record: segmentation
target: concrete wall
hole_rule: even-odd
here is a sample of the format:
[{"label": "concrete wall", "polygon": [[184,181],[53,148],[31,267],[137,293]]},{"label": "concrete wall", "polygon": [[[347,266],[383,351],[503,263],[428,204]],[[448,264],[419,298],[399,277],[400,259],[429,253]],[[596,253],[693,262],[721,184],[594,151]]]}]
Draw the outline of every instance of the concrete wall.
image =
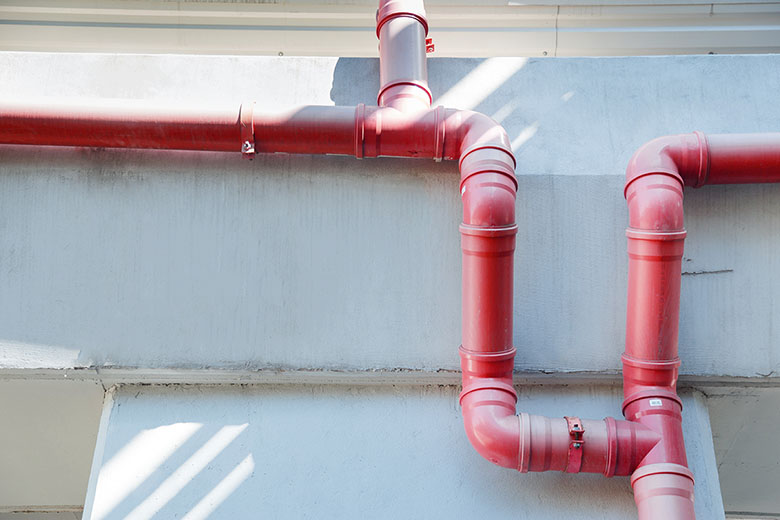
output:
[{"label": "concrete wall", "polygon": [[[153,370],[269,369],[293,374],[331,369],[374,373],[457,371],[460,322],[459,203],[455,165],[412,160],[261,156],[249,163],[236,155],[0,147],[0,374],[39,374],[31,369],[89,368],[100,376],[126,367],[129,381]],[[633,509],[627,481],[547,475],[523,476],[495,469],[472,452],[461,430],[454,387],[291,387],[177,389],[122,387],[104,411],[87,508],[100,507],[108,519],[154,503],[167,511],[206,511],[219,490],[231,490],[217,508],[240,518],[255,510],[250,496],[264,496],[261,506],[357,516],[367,510],[414,516],[438,505],[450,512],[496,508],[496,515],[559,518],[586,510],[591,518],[629,518]],[[635,148],[655,136],[697,129],[710,132],[777,131],[780,56],[703,56],[667,58],[431,60],[431,85],[439,104],[483,111],[505,124],[518,158],[518,243],[515,308],[517,369],[528,374],[576,372],[615,375],[623,348],[626,265],[624,229],[627,217],[621,189],[624,167]],[[687,241],[684,267],[680,348],[685,375],[710,381],[743,376],[757,383],[777,384],[780,367],[780,280],[777,276],[780,186],[707,188],[686,194]],[[108,97],[203,104],[258,100],[258,109],[299,104],[372,103],[378,84],[376,60],[338,59],[4,53],[0,55],[0,97]],[[709,424],[700,397],[687,396],[686,437],[696,478],[700,518],[722,518]],[[543,387],[523,390],[523,406],[531,412],[599,417],[620,414],[616,389],[580,387],[575,391]],[[110,463],[127,446],[146,449],[150,440],[162,447],[150,464],[139,458],[141,480],[105,477],[128,466]],[[204,446],[212,451],[233,434],[210,470],[192,472],[203,459],[189,460]],[[228,475],[246,476],[236,488],[219,484]]]},{"label": "concrete wall", "polygon": [[[0,342],[5,368],[54,367],[237,368],[456,369],[460,318],[457,178],[454,165],[412,160],[263,156],[250,163],[233,154],[37,149],[0,147]],[[733,132],[777,130],[780,58],[773,56],[702,56],[666,58],[431,60],[431,87],[443,105],[479,109],[504,122],[517,153],[519,182],[515,342],[520,351],[518,370],[616,372],[623,345],[626,267],[622,173],[633,150],[653,136],[686,131]],[[680,337],[683,373],[710,376],[773,376],[780,365],[779,278],[766,274],[777,271],[780,245],[778,241],[780,186],[709,188],[687,194],[686,207],[688,229]],[[363,59],[250,58],[5,53],[0,56],[0,96],[111,97],[204,103],[258,99],[259,109],[305,103],[344,104],[373,101],[377,86],[377,62]]]},{"label": "concrete wall", "polygon": [[[607,479],[601,475],[525,474],[492,466],[472,449],[464,435],[455,387],[352,387],[332,385],[322,386],[190,387],[122,387],[114,394],[105,409],[83,518],[94,520],[156,518],[255,518],[481,518],[522,520],[583,518],[605,520],[637,518],[628,478]],[[686,445],[697,484],[696,509],[698,519],[724,519],[706,406],[699,393],[683,396]],[[583,387],[574,392],[569,388],[520,388],[520,407],[530,412],[560,416],[574,409],[588,417],[601,417],[619,408],[622,397],[618,388]]]}]

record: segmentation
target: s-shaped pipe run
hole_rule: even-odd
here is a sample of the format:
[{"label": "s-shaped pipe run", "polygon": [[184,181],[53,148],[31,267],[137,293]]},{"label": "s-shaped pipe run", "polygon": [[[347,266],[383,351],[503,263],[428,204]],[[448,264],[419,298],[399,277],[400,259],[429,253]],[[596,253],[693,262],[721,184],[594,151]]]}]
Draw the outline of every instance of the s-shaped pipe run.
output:
[{"label": "s-shaped pipe run", "polygon": [[306,106],[274,113],[256,111],[253,103],[243,103],[240,108],[173,106],[154,107],[130,102],[94,102],[71,105],[46,102],[0,101],[0,142],[17,144],[228,151],[239,150],[250,159],[257,153],[340,154],[362,157],[392,156],[458,160],[461,177],[460,190],[463,202],[462,243],[463,254],[462,359],[464,388],[461,397],[466,432],[477,450],[490,461],[522,471],[553,470],[599,472],[609,475],[627,475],[659,439],[642,425],[608,418],[602,421],[515,415],[516,394],[512,386],[512,370],[515,351],[512,345],[513,259],[517,226],[515,222],[516,165],[507,134],[501,126],[481,113],[430,106],[432,97],[427,82],[426,57],[427,18],[421,0],[381,0],[377,16],[377,33],[380,43],[380,87],[377,106]]}]

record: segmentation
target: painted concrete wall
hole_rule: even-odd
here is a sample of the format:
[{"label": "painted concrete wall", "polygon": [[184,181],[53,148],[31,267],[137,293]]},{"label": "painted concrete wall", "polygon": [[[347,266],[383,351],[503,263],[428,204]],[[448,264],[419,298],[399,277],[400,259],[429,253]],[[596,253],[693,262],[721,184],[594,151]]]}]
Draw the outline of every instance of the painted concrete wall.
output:
[{"label": "painted concrete wall", "polygon": [[780,388],[717,388],[705,388],[711,420],[716,458],[720,472],[720,479],[724,502],[729,510],[737,512],[754,512],[773,518],[780,517],[780,498],[777,493],[777,476],[780,472],[780,452],[775,434],[780,406]]},{"label": "painted concrete wall", "polygon": [[[224,368],[381,368],[456,369],[460,318],[457,178],[454,165],[411,160],[265,156],[248,163],[235,154],[199,154],[126,151],[54,150],[2,147],[0,151],[0,360],[5,368],[94,366]],[[431,60],[431,86],[441,104],[484,111],[504,122],[517,153],[519,181],[515,343],[520,350],[518,370],[616,372],[623,347],[626,267],[622,173],[633,150],[653,136],[699,129],[708,132],[777,130],[780,58],[775,56],[703,56],[666,58]],[[686,195],[688,225],[680,339],[684,374],[753,376],[776,373],[780,362],[780,278],[775,276],[780,249],[778,241],[780,186],[709,188]],[[109,97],[205,103],[258,99],[259,109],[305,103],[348,104],[373,101],[378,82],[376,61],[359,59],[145,56],[0,53],[0,97]]]},{"label": "painted concrete wall", "polygon": [[[249,163],[237,155],[0,147],[0,375],[34,368],[255,369],[456,370],[460,323],[459,203],[455,165],[412,160],[262,156]],[[518,157],[520,245],[516,260],[515,335],[519,371],[617,373],[624,334],[626,259],[623,232],[627,216],[621,191],[624,166],[636,147],[654,136],[697,129],[712,132],[777,131],[780,58],[773,56],[704,56],[667,58],[431,60],[431,86],[442,105],[480,110],[503,121]],[[594,518],[624,518],[634,511],[627,482],[551,475],[520,476],[493,468],[473,453],[461,431],[454,388],[310,386],[194,389],[122,388],[105,414],[88,503],[104,508],[121,493],[125,498],[105,516],[123,514],[182,483],[180,466],[219,432],[215,443],[238,435],[213,464],[162,507],[182,511],[231,487],[219,479],[245,474],[252,454],[253,471],[218,507],[241,518],[251,502],[242,498],[268,488],[267,508],[282,496],[295,497],[301,512],[317,503],[332,512],[349,497],[365,507],[378,503],[428,512],[427,491],[445,498],[444,506],[466,510],[497,501],[498,515],[548,512],[547,518],[567,517],[576,506]],[[777,272],[780,186],[709,188],[686,194],[687,241],[680,338],[684,373],[703,377],[742,376],[771,383],[780,371],[779,282]],[[375,60],[337,59],[0,53],[0,97],[109,97],[174,102],[238,104],[256,98],[260,109],[308,103],[337,104],[372,103],[378,85]],[[701,400],[687,397],[686,429],[702,518],[722,518],[709,426]],[[192,433],[184,448],[160,459],[136,488],[111,488],[103,478],[114,455],[127,445],[144,447],[159,433],[182,431]],[[615,416],[620,410],[617,391],[593,387],[580,396],[547,387],[522,390],[528,410],[548,415]],[[433,465],[406,452],[410,444],[441,462]],[[284,465],[299,452],[320,464]],[[548,508],[556,497],[572,498],[559,508]],[[159,445],[176,448],[176,436]],[[343,493],[330,480],[347,483]]]},{"label": "painted concrete wall", "polygon": [[[61,381],[4,380],[0,373],[0,423],[0,512],[0,520],[13,520],[13,517],[5,518],[4,513],[33,510],[78,511],[83,505],[86,484],[90,473],[92,455],[97,436],[104,388],[94,381]],[[73,520],[73,512],[64,517]]]},{"label": "painted concrete wall", "polygon": [[[471,448],[464,435],[455,387],[354,387],[322,386],[189,387],[121,387],[105,409],[83,518],[95,520],[151,518],[233,518],[466,518],[567,520],[573,518],[612,520],[637,518],[628,478],[607,479],[601,475],[525,474],[494,467]],[[708,413],[700,393],[683,395],[686,444],[697,483],[696,518],[711,520],[724,518],[711,443]],[[584,417],[602,417],[620,408],[620,390],[599,387],[549,388],[519,388],[521,409],[558,416],[577,410]]]}]

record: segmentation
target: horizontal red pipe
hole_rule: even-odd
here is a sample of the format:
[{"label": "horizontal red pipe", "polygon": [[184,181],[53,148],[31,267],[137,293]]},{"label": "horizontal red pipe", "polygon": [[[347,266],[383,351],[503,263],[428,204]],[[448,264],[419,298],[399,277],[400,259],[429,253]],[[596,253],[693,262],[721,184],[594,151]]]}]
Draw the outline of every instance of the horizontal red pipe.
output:
[{"label": "horizontal red pipe", "polygon": [[7,144],[50,146],[71,146],[166,149],[210,151],[238,151],[241,146],[241,135],[239,121],[239,107],[221,109],[196,106],[161,106],[151,107],[140,102],[124,101],[94,101],[89,103],[75,104],[0,100],[0,142]]},{"label": "horizontal red pipe", "polygon": [[[97,101],[79,104],[56,104],[44,101],[0,101],[0,143],[45,146],[67,146],[214,151],[240,151],[247,139],[259,153],[334,154],[362,157],[419,157],[451,160],[464,158],[468,153],[480,148],[496,150],[507,157],[495,160],[515,167],[507,134],[498,124],[483,114],[439,107],[408,114],[392,108],[372,107],[306,106],[279,112],[261,112],[253,109],[251,104],[227,108],[151,106],[132,101]],[[242,113],[247,129],[242,132]]]},{"label": "horizontal red pipe", "polygon": [[711,184],[780,183],[780,133],[766,133],[764,134],[747,134],[707,135],[706,139],[708,147],[708,162],[707,175],[700,185]]}]

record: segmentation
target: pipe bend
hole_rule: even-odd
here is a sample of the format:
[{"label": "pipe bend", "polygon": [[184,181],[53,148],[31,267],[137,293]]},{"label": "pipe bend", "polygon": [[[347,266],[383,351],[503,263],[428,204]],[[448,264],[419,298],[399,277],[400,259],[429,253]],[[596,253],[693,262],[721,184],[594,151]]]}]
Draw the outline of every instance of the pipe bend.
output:
[{"label": "pipe bend", "polygon": [[709,166],[709,148],[706,137],[702,132],[694,132],[693,133],[658,137],[642,145],[634,154],[630,160],[626,172],[626,181],[624,191],[627,197],[629,186],[636,180],[647,175],[660,174],[667,175],[678,180],[683,185],[695,187],[700,187],[706,183]]},{"label": "pipe bend", "polygon": [[487,387],[462,394],[461,401],[464,426],[468,438],[475,449],[482,457],[496,465],[512,469],[520,469],[519,465],[520,429],[519,417],[515,414],[515,406],[516,396],[513,390],[495,387]]},{"label": "pipe bend", "polygon": [[468,110],[446,109],[445,114],[445,134],[447,138],[445,145],[445,157],[449,159],[456,159],[462,161],[472,152],[481,148],[500,150],[509,157],[505,160],[511,164],[511,171],[514,172],[516,164],[507,132],[500,124],[488,116],[482,113]]},{"label": "pipe bend", "polygon": [[482,378],[464,385],[461,400],[464,425],[467,436],[475,450],[485,459],[499,466],[524,472],[561,471],[571,473],[600,473],[608,477],[630,475],[662,439],[658,433],[640,423],[613,419],[580,421],[583,433],[579,438],[572,437],[566,418],[552,418],[524,413],[515,415],[516,395],[512,387],[496,379]]},{"label": "pipe bend", "polygon": [[464,208],[464,224],[469,226],[486,227],[498,227],[515,226],[515,197],[518,184],[514,173],[516,164],[507,133],[502,126],[486,115],[477,112],[448,109],[445,114],[444,129],[445,140],[444,155],[450,158],[458,158],[461,175],[460,187]]},{"label": "pipe bend", "polygon": [[607,476],[631,474],[649,451],[658,443],[660,438],[655,432],[640,424],[608,418],[602,421],[586,420],[574,422],[581,426],[579,441],[569,428],[568,421],[563,418],[551,418],[524,413],[516,416],[517,395],[512,384],[515,349],[492,352],[476,352],[460,347],[463,388],[460,396],[464,425],[469,440],[478,453],[494,464],[524,472],[552,471],[601,473]]}]

